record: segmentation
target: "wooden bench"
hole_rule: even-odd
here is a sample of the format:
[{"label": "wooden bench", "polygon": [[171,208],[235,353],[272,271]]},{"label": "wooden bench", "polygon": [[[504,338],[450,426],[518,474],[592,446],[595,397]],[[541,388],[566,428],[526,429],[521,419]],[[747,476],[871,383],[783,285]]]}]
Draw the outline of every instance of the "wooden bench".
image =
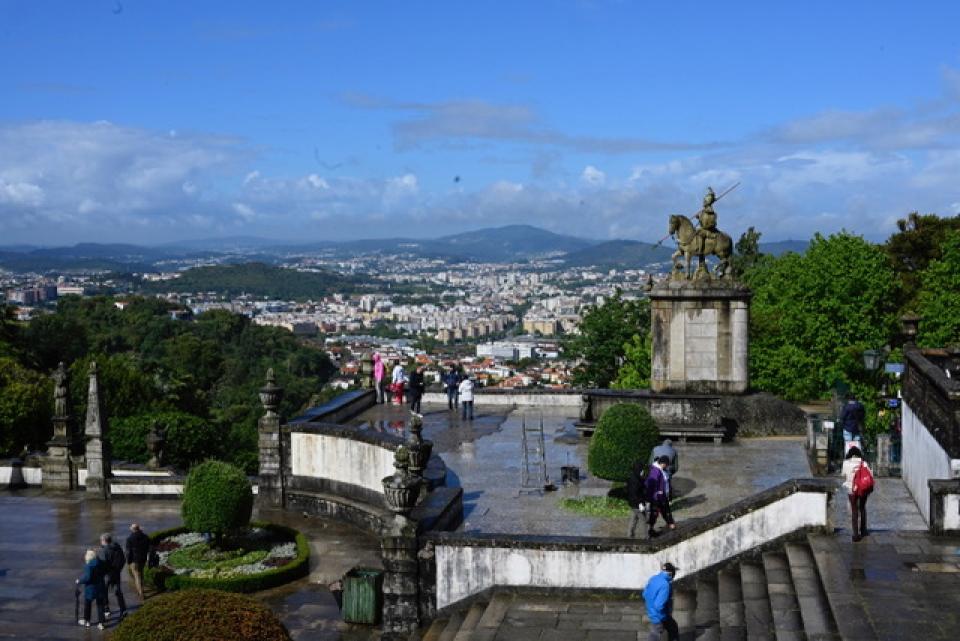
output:
[{"label": "wooden bench", "polygon": [[[709,439],[716,443],[720,443],[726,435],[725,429],[719,425],[708,425],[664,423],[658,425],[659,432],[662,437],[668,437],[678,442],[683,443],[693,439]],[[582,437],[591,437],[596,428],[596,422],[579,422],[574,425]]]}]

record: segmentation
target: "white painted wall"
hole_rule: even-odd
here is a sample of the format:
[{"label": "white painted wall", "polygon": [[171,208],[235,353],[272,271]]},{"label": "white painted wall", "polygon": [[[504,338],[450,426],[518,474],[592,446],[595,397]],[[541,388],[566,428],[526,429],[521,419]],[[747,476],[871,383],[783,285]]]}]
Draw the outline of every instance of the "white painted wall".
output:
[{"label": "white painted wall", "polygon": [[656,553],[577,550],[549,550],[450,545],[442,543],[436,545],[437,607],[444,608],[492,586],[533,586],[555,588],[622,589],[641,590],[663,562],[670,561],[679,568],[678,577],[697,572],[777,538],[807,527],[824,527],[829,523],[826,494],[818,492],[798,492]]},{"label": "white painted wall", "polygon": [[167,495],[173,495],[180,496],[183,492],[183,486],[170,484],[136,484],[116,483],[112,482],[109,487],[112,495],[141,495],[148,499],[150,496]]},{"label": "white painted wall", "polygon": [[944,530],[960,530],[960,495],[952,494],[944,496]]},{"label": "white painted wall", "polygon": [[[42,469],[38,467],[22,467],[17,470],[18,480],[21,473],[24,482],[28,485],[41,485],[42,481]],[[8,486],[13,478],[15,468],[12,466],[0,466],[0,487]]]},{"label": "white painted wall", "polygon": [[902,477],[914,499],[925,521],[929,525],[930,520],[929,507],[929,490],[927,482],[931,479],[952,479],[951,459],[920,419],[911,409],[905,400],[902,407]]},{"label": "white painted wall", "polygon": [[294,475],[334,480],[359,486],[383,494],[382,479],[394,473],[394,451],[383,447],[355,440],[330,435],[292,432],[291,437],[291,468]]}]

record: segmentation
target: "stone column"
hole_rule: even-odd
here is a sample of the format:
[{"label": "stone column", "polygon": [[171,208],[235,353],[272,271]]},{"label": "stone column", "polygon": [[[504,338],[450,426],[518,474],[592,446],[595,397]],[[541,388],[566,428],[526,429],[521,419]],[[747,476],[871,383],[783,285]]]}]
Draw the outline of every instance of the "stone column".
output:
[{"label": "stone column", "polygon": [[406,639],[418,624],[419,597],[418,548],[415,523],[400,515],[395,515],[393,522],[381,539],[382,560],[384,565],[382,626],[384,639]]},{"label": "stone column", "polygon": [[363,354],[360,361],[360,384],[363,389],[372,389],[374,386],[374,376],[372,354],[368,351]]},{"label": "stone column", "polygon": [[272,367],[267,373],[265,386],[261,388],[259,394],[265,413],[258,422],[259,473],[258,486],[258,502],[266,506],[283,507],[285,503],[283,475],[283,460],[281,426],[281,419],[278,409],[283,396],[283,389],[277,385]]},{"label": "stone column", "polygon": [[55,383],[54,396],[53,437],[47,443],[48,449],[46,455],[41,459],[43,488],[53,490],[70,490],[77,489],[78,483],[76,466],[74,460],[74,455],[79,454],[79,441],[71,425],[71,420],[67,411],[67,374],[65,364],[61,361],[53,377]]},{"label": "stone column", "polygon": [[109,498],[109,483],[108,479],[112,476],[110,464],[110,452],[107,437],[107,425],[100,407],[98,376],[96,362],[91,362],[89,370],[89,381],[87,407],[85,426],[87,475],[86,480],[86,491],[89,496],[104,499]]}]

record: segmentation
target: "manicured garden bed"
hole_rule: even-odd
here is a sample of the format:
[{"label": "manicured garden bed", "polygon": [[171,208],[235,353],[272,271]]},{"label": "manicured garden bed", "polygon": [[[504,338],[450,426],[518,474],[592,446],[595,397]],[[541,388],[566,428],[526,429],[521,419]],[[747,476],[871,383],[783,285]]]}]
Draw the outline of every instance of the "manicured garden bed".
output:
[{"label": "manicured garden bed", "polygon": [[146,569],[146,581],[161,590],[174,590],[188,588],[207,588],[238,592],[252,592],[284,584],[306,575],[309,570],[309,545],[306,537],[295,530],[284,526],[262,522],[254,522],[242,533],[226,537],[219,549],[203,534],[192,532],[186,526],[158,532],[151,536],[152,543],[159,556],[159,566]]}]

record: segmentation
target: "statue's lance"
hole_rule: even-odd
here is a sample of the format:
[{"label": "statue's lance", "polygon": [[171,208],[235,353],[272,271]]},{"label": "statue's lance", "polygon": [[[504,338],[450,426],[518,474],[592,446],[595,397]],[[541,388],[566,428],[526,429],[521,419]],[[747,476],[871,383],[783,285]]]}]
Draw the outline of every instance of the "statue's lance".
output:
[{"label": "statue's lance", "polygon": [[[715,203],[738,187],[741,183],[739,181],[727,189],[714,199]],[[669,232],[655,244],[654,247],[659,247],[665,240],[671,236]]]}]

